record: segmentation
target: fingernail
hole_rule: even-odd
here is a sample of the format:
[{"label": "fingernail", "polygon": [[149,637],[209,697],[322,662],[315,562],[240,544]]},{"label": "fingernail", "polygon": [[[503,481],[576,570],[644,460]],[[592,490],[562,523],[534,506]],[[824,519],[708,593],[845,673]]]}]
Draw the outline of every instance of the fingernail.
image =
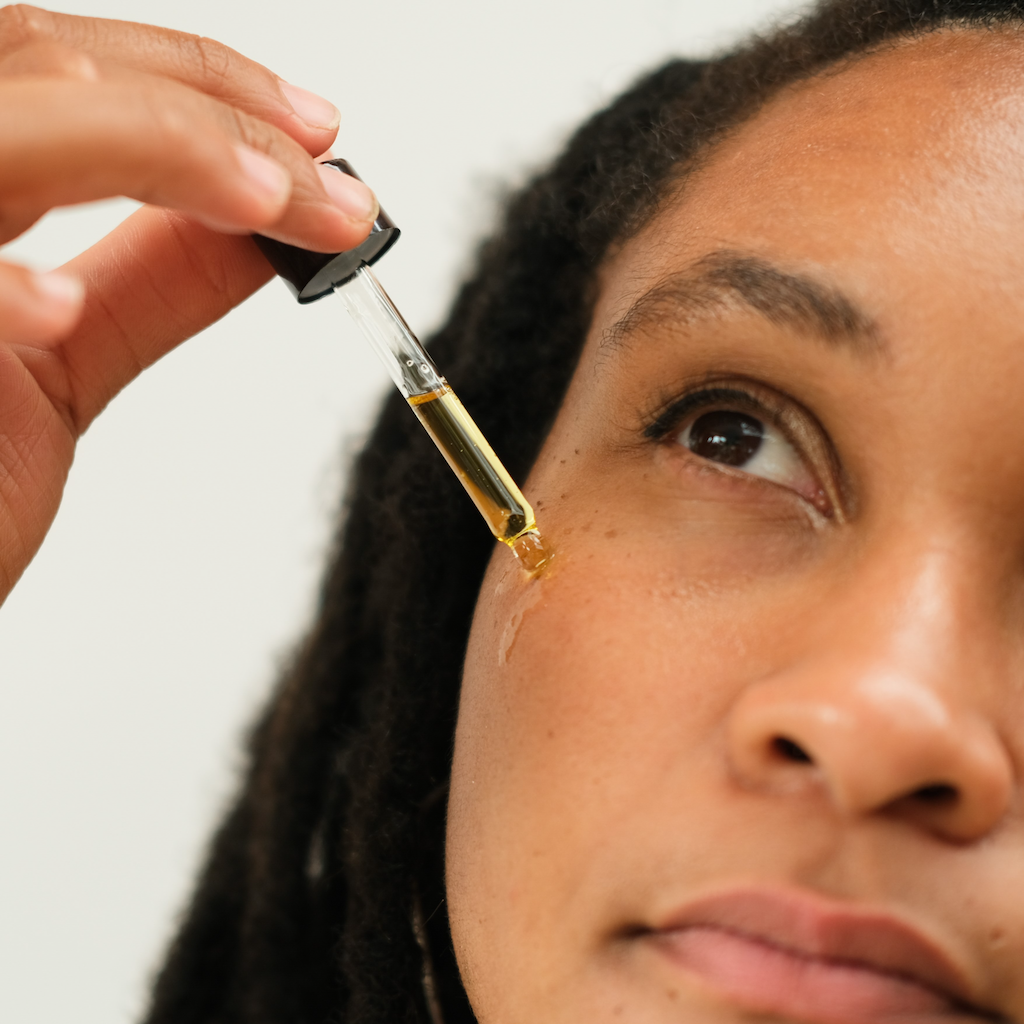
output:
[{"label": "fingernail", "polygon": [[32,278],[34,287],[38,294],[49,306],[71,307],[80,304],[84,296],[84,286],[80,280],[65,273],[55,271],[47,273],[35,273]]},{"label": "fingernail", "polygon": [[281,204],[286,200],[291,190],[291,179],[286,170],[276,161],[262,153],[242,144],[236,144],[235,151],[242,170],[251,185],[265,197]]},{"label": "fingernail", "polygon": [[316,128],[331,130],[338,128],[340,121],[340,111],[328,100],[312,92],[281,80],[280,87],[296,114],[309,125]]},{"label": "fingernail", "polygon": [[361,181],[330,166],[317,165],[317,169],[327,194],[335,206],[351,219],[360,223],[375,220],[379,211],[379,205],[373,192]]}]

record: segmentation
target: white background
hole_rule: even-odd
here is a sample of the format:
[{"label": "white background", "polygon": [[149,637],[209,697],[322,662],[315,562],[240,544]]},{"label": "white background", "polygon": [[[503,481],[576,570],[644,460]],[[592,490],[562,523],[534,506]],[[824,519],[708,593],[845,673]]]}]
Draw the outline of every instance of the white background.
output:
[{"label": "white background", "polygon": [[[150,975],[183,905],[209,830],[232,790],[240,737],[309,615],[346,465],[367,429],[387,379],[332,299],[301,309],[276,282],[162,362],[120,396],[82,440],[60,514],[40,554],[0,613],[0,1020],[14,1024],[120,1024],[139,1017]],[[704,53],[794,7],[793,0],[297,0],[267,4],[215,0],[75,0],[60,8],[69,13],[147,21],[218,38],[296,83],[331,98],[343,111],[337,154],[350,158],[404,232],[378,272],[413,328],[424,334],[438,323],[473,247],[493,219],[495,196],[555,152],[568,130],[642,71],[671,54]],[[120,200],[53,214],[3,253],[38,267],[53,267],[96,240],[133,208],[132,202]]]}]

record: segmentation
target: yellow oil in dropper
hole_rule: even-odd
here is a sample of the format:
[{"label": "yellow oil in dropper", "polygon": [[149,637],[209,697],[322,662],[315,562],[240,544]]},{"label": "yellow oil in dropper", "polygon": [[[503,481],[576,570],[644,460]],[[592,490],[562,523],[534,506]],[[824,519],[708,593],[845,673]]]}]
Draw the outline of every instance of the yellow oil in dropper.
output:
[{"label": "yellow oil in dropper", "polygon": [[537,527],[533,510],[480,431],[367,265],[363,265],[338,290],[338,295],[387,368],[394,381],[479,510],[495,538],[510,546],[525,570],[537,574],[546,566],[549,556]]}]

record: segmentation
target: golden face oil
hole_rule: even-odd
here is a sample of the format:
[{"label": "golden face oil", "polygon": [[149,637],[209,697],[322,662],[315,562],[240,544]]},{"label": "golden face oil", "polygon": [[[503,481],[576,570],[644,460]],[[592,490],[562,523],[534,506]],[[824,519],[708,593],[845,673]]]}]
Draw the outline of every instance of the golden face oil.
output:
[{"label": "golden face oil", "polygon": [[536,575],[546,566],[549,557],[537,528],[533,510],[487,441],[370,270],[365,264],[337,292],[392,376],[395,383],[477,507],[495,538],[509,546],[525,570]]}]

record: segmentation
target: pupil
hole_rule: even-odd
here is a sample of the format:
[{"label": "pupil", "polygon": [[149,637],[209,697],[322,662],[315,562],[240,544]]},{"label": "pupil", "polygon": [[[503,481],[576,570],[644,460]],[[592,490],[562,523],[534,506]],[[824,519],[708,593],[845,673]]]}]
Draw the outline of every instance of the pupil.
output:
[{"label": "pupil", "polygon": [[702,415],[694,422],[689,432],[688,447],[696,454],[709,460],[732,466],[741,466],[748,462],[760,448],[764,435],[763,423],[753,417],[739,412],[724,410],[716,410]]}]

